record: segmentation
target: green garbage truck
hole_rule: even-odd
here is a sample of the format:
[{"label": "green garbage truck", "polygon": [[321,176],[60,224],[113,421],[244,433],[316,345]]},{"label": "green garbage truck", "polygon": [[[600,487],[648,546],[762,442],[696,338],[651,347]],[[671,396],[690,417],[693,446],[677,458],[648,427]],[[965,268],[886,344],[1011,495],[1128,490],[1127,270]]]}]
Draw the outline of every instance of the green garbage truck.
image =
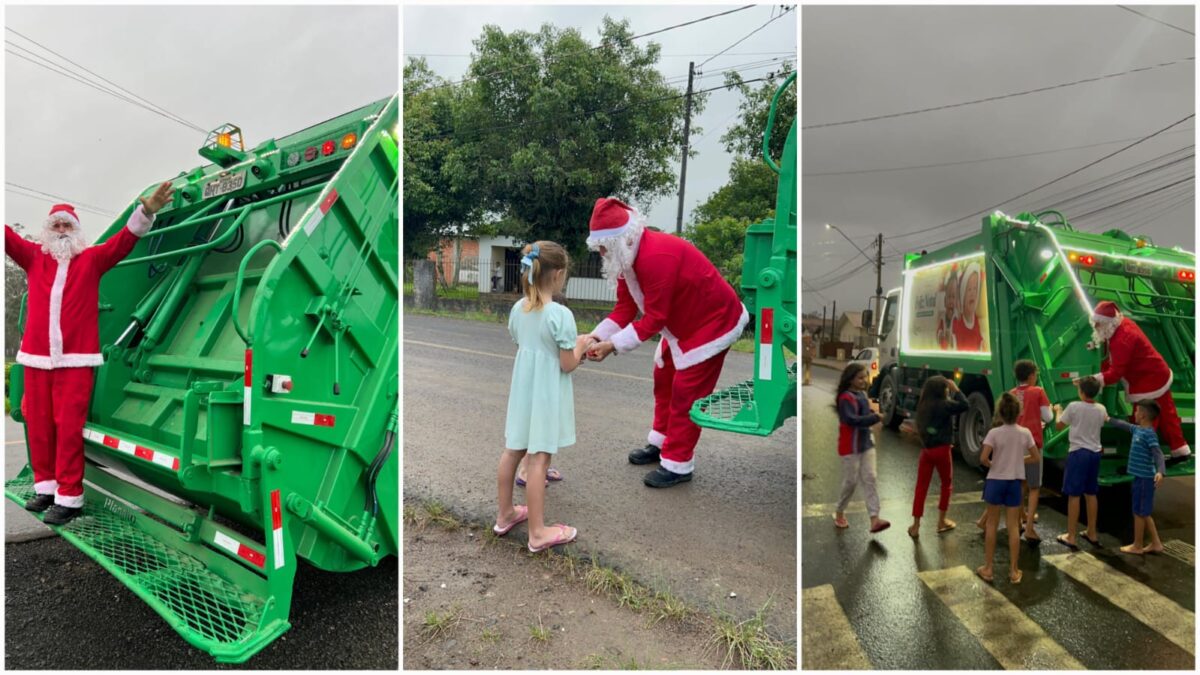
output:
[{"label": "green garbage truck", "polygon": [[[131,254],[100,280],[99,328],[104,364],[95,370],[95,386],[83,434],[86,458],[83,514],[55,530],[139,596],[188,642],[224,663],[242,663],[288,630],[294,576],[301,561],[325,571],[352,572],[398,554],[398,427],[398,96],[391,96],[283,137],[246,147],[239,128],[229,123],[211,132],[199,152],[208,162],[171,179],[173,195]],[[35,492],[29,466],[5,483],[7,497],[21,505]],[[22,366],[12,368],[10,388],[13,418],[21,423]],[[139,202],[134,197],[99,240],[116,235]]]},{"label": "green garbage truck", "polygon": [[[1105,346],[1092,341],[1092,309],[1102,301],[1113,301],[1123,314],[1137,323],[1174,373],[1171,391],[1190,445],[1195,445],[1195,382],[1195,254],[1176,247],[1156,247],[1150,239],[1114,229],[1099,233],[1077,230],[1057,211],[1010,216],[998,211],[983,217],[980,231],[939,249],[904,255],[901,287],[888,292],[878,327],[881,367],[870,393],[878,403],[884,426],[897,430],[913,413],[925,379],[937,374],[955,379],[971,405],[957,420],[956,448],[968,465],[979,467],[983,440],[993,421],[993,404],[1000,394],[1016,386],[1013,364],[1020,359],[1031,359],[1038,367],[1040,383],[1052,404],[1064,405],[1079,398],[1073,380],[1100,372]],[[1117,485],[1132,480],[1125,472],[1130,436],[1107,427],[1102,434],[1101,485]],[[1121,386],[1107,386],[1099,397],[1111,416],[1127,418],[1133,410]],[[1067,430],[1056,432],[1051,424],[1045,430],[1044,456],[1049,460],[1064,460],[1069,449]],[[1168,476],[1194,474],[1194,457],[1168,465]]]},{"label": "green garbage truck", "polygon": [[743,302],[753,318],[755,353],[753,377],[695,402],[689,414],[698,426],[766,437],[796,413],[797,353],[797,150],[795,120],[791,125],[786,136],[782,155],[778,163],[770,156],[769,145],[780,98],[787,88],[795,84],[797,74],[793,72],[774,93],[763,137],[763,161],[779,176],[774,216],[748,226],[744,245],[741,283]]}]

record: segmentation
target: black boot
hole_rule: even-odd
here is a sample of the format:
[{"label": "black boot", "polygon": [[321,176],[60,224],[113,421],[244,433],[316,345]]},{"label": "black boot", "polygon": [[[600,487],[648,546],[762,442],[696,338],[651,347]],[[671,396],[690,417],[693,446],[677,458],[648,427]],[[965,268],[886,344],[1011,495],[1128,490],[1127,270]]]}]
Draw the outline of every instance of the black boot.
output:
[{"label": "black boot", "polygon": [[73,508],[56,504],[50,507],[43,519],[44,523],[50,525],[63,525],[81,514],[83,508]]},{"label": "black boot", "polygon": [[657,446],[648,443],[644,448],[636,449],[630,452],[628,456],[629,463],[636,465],[641,465],[658,462],[661,449]]},{"label": "black boot", "polygon": [[644,478],[644,484],[653,488],[660,488],[669,487],[692,480],[692,473],[682,474],[677,474],[661,467],[647,474]]},{"label": "black boot", "polygon": [[38,494],[25,502],[24,507],[27,510],[33,512],[42,512],[49,508],[54,502],[54,494]]}]

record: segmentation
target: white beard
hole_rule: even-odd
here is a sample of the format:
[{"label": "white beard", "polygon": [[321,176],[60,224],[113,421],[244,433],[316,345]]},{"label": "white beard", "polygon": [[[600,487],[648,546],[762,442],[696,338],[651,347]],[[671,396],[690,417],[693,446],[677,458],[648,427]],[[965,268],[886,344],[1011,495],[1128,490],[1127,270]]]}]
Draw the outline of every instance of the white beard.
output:
[{"label": "white beard", "polygon": [[605,247],[606,252],[602,257],[602,275],[610,287],[616,289],[619,278],[626,272],[632,269],[637,253],[644,227],[637,221],[629,224],[628,230],[617,237],[602,240],[590,248],[598,249],[601,244]]},{"label": "white beard", "polygon": [[1113,335],[1120,324],[1121,318],[1118,314],[1117,320],[1112,322],[1104,323],[1093,323],[1093,341],[1098,344],[1109,340]]},{"label": "white beard", "polygon": [[66,262],[83,252],[88,246],[81,232],[74,228],[69,234],[60,234],[47,229],[41,233],[42,251],[60,262]]}]

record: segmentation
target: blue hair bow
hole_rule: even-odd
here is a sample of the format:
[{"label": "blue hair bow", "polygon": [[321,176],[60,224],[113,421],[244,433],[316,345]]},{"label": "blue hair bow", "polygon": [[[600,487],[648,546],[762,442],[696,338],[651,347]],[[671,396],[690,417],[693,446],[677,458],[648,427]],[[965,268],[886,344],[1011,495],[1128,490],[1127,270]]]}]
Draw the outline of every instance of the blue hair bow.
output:
[{"label": "blue hair bow", "polygon": [[522,269],[529,267],[528,284],[533,285],[534,284],[532,267],[533,265],[533,261],[539,257],[540,251],[537,244],[533,244],[529,253],[524,256],[523,257],[520,262]]}]

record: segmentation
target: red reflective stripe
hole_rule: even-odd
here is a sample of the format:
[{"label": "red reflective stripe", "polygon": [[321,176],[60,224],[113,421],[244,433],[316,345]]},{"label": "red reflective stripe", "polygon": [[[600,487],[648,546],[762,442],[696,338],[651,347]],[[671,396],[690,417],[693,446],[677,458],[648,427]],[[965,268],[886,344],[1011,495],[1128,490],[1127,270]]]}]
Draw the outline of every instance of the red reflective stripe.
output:
[{"label": "red reflective stripe", "polygon": [[275,490],[271,492],[272,528],[274,531],[282,528],[282,517],[280,503],[280,490]]},{"label": "red reflective stripe", "polygon": [[248,547],[243,544],[239,544],[237,555],[258,567],[263,568],[265,565],[265,556],[262,554]]},{"label": "red reflective stripe", "polygon": [[322,214],[327,213],[338,198],[338,194],[336,189],[331,189],[326,197],[320,205],[320,210]]},{"label": "red reflective stripe", "polygon": [[174,458],[173,461],[172,470],[174,471],[178,471],[180,466],[180,462],[179,458]]},{"label": "red reflective stripe", "polygon": [[141,446],[135,446],[135,450],[134,454],[135,456],[148,461],[153,461],[154,454],[152,450]]},{"label": "red reflective stripe", "polygon": [[773,341],[773,308],[762,308],[761,314],[760,342],[764,344],[771,344]]},{"label": "red reflective stripe", "polygon": [[119,448],[119,440],[111,436],[105,435],[103,440],[103,444],[108,447],[115,448]]},{"label": "red reflective stripe", "polygon": [[318,426],[333,427],[335,426],[335,416],[330,415],[314,414],[314,425]]},{"label": "red reflective stripe", "polygon": [[248,387],[251,386],[252,354],[252,350],[248,348],[245,352],[244,377],[244,386]]}]

